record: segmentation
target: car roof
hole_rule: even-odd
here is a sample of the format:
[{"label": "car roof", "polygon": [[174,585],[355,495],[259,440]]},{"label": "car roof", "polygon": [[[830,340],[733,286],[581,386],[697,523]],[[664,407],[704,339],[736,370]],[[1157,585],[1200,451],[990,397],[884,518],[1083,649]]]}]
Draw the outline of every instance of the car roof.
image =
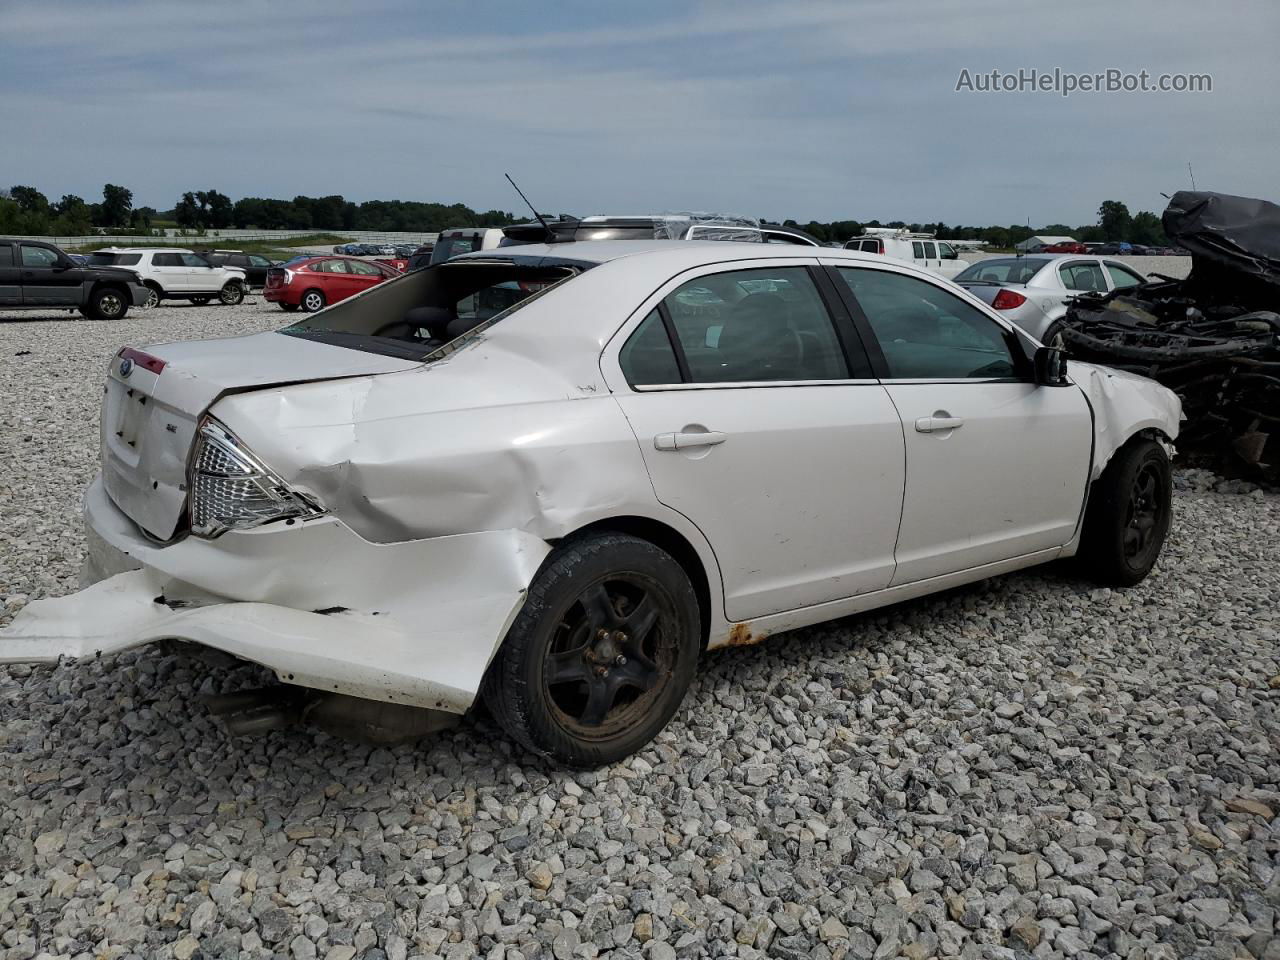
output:
[{"label": "car roof", "polygon": [[117,247],[113,246],[100,248],[92,252],[101,253],[144,253],[151,252],[194,253],[195,251],[189,248],[163,247]]},{"label": "car roof", "polygon": [[652,254],[665,256],[676,271],[729,260],[804,258],[811,260],[816,257],[875,263],[885,263],[885,258],[877,254],[833,248],[816,248],[808,245],[768,244],[749,242],[706,240],[657,240],[607,240],[571,241],[549,244],[544,243],[518,244],[464,254],[452,258],[446,262],[544,257],[601,264],[628,257]]}]

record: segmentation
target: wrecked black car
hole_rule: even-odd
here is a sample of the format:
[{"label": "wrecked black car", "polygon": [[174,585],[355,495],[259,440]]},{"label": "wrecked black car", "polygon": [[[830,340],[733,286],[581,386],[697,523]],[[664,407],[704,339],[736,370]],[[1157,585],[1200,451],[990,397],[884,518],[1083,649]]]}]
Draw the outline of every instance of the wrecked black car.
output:
[{"label": "wrecked black car", "polygon": [[1087,294],[1074,300],[1064,320],[1063,341],[1073,357],[1131,371],[1153,378],[1180,394],[1186,418],[1179,446],[1221,457],[1228,468],[1280,477],[1280,304],[1280,206],[1260,200],[1210,192],[1180,191],[1173,196],[1162,218],[1166,235],[1193,256],[1193,268],[1185,281],[1155,275],[1154,281],[1105,295]]}]

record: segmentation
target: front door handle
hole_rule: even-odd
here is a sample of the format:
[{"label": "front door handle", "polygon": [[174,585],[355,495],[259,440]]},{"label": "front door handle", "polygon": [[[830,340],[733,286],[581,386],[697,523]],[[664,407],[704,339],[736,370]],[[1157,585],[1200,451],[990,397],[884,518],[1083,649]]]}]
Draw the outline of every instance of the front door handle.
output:
[{"label": "front door handle", "polygon": [[962,426],[964,422],[963,418],[946,415],[944,411],[938,411],[934,416],[917,418],[915,422],[915,431],[923,433],[927,433],[954,430]]},{"label": "front door handle", "polygon": [[655,436],[654,443],[656,449],[662,451],[671,451],[688,449],[697,447],[717,445],[723,443],[727,438],[725,433],[713,431],[703,432],[683,432],[663,433]]}]

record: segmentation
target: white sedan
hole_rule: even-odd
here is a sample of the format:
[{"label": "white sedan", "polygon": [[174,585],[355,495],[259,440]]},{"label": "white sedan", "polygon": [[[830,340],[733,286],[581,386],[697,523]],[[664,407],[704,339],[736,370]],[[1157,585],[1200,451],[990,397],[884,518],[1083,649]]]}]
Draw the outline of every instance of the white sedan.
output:
[{"label": "white sedan", "polygon": [[851,251],[719,242],[612,241],[525,245],[476,253],[395,279],[272,334],[124,349],[109,365],[102,421],[102,470],[85,495],[91,586],[69,597],[32,602],[0,636],[0,661],[51,661],[109,653],[164,638],[186,640],[269,666],[290,689],[313,699],[461,714],[481,695],[514,739],[539,754],[576,766],[611,762],[645,745],[679,708],[703,648],[756,642],[767,636],[1079,553],[1100,582],[1133,585],[1153,568],[1170,525],[1170,459],[1181,410],[1171,391],[1140,377],[1064,360],[956,286],[914,266]]}]

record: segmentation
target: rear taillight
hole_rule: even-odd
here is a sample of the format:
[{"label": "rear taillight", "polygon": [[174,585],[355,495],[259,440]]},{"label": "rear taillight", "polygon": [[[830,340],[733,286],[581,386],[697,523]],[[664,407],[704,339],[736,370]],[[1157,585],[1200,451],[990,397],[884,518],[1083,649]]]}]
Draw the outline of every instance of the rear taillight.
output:
[{"label": "rear taillight", "polygon": [[[121,368],[122,375],[128,376],[125,370],[136,366],[158,375],[162,372],[166,365],[166,361],[154,356],[130,347],[124,347],[119,350],[117,356],[122,361]],[[129,368],[124,368],[124,361],[129,361]]]},{"label": "rear taillight", "polygon": [[992,302],[993,309],[1002,310],[1013,309],[1022,306],[1026,301],[1026,297],[1014,291],[1006,289],[1001,289]]},{"label": "rear taillight", "polygon": [[224,425],[207,416],[199,425],[188,471],[190,529],[195,536],[212,540],[227,531],[248,529],[281,519],[316,517],[324,513],[324,508],[313,499],[293,490],[244,446]]}]

